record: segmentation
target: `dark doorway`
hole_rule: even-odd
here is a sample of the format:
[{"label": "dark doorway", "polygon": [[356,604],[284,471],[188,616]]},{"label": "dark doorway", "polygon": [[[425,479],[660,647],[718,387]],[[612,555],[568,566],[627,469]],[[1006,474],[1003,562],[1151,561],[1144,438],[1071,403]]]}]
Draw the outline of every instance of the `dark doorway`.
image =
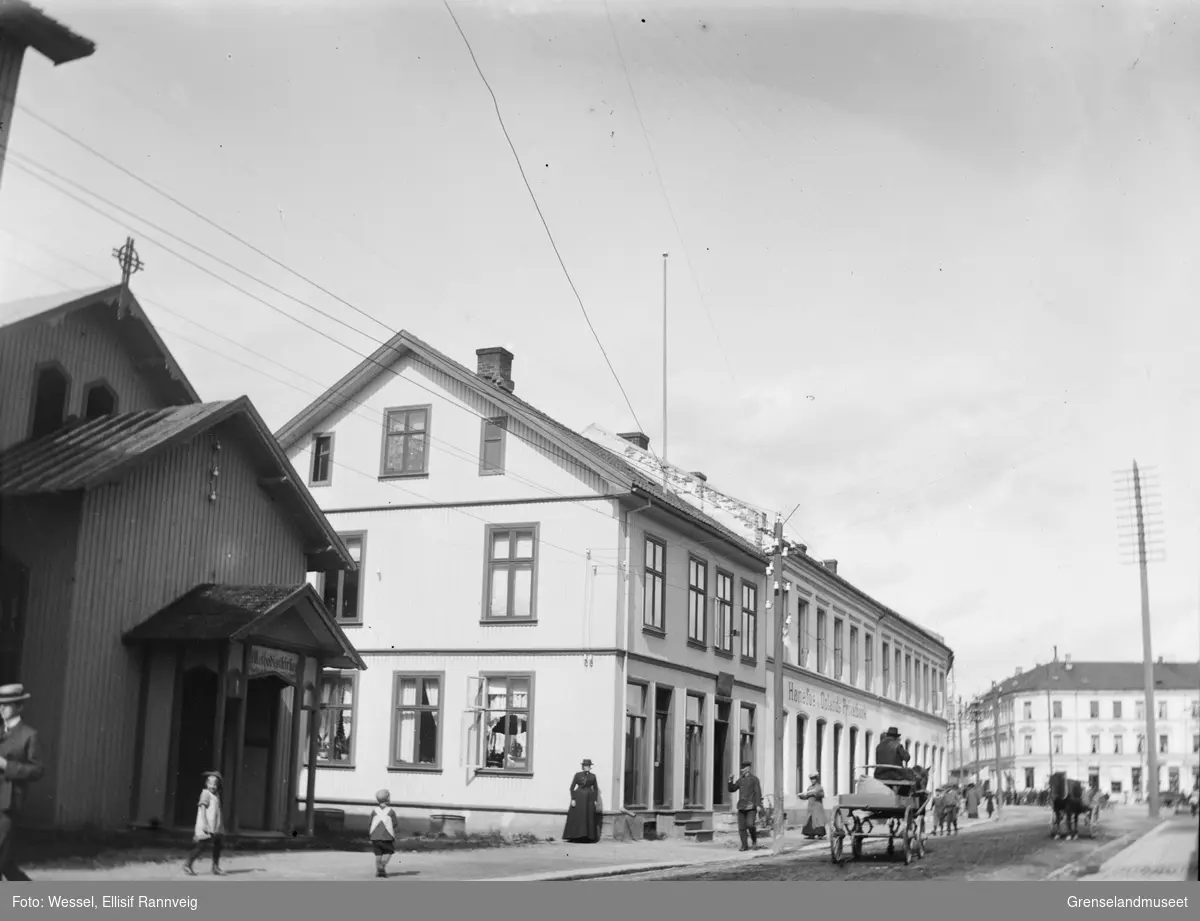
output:
[{"label": "dark doorway", "polygon": [[0,551],[0,683],[14,683],[20,680],[20,675],[29,582],[29,569],[5,551]]},{"label": "dark doorway", "polygon": [[803,793],[807,788],[807,777],[805,773],[805,741],[807,726],[806,716],[798,715],[796,719],[796,757],[795,761],[796,767],[796,794]]},{"label": "dark doorway", "polygon": [[57,367],[45,367],[39,371],[36,379],[34,409],[30,437],[36,439],[52,433],[61,428],[65,420],[69,385],[69,381],[65,373]]},{"label": "dark doorway", "polygon": [[218,680],[215,672],[200,665],[185,672],[182,683],[181,708],[177,754],[177,778],[175,798],[175,825],[183,827],[192,827],[195,822],[198,798],[203,785],[201,773],[217,768],[212,762],[214,755],[214,733]]},{"label": "dark doorway", "polygon": [[728,776],[732,772],[728,754],[730,702],[718,702],[716,717],[714,721],[713,770],[713,806],[728,805],[730,795],[727,787]]},{"label": "dark doorway", "polygon": [[245,704],[246,712],[244,748],[239,790],[237,796],[237,811],[240,828],[253,830],[270,830],[276,825],[279,784],[281,778],[278,743],[283,691],[291,686],[275,675],[252,678],[247,684]]},{"label": "dark doorway", "polygon": [[656,691],[654,733],[653,803],[655,807],[666,807],[671,801],[670,781],[671,775],[672,724],[671,717],[673,689],[658,687]]},{"label": "dark doorway", "polygon": [[848,789],[850,793],[854,793],[858,762],[857,755],[858,733],[858,729],[852,726],[849,731],[849,761],[850,773]]},{"label": "dark doorway", "polygon": [[839,724],[835,724],[833,738],[832,792],[835,797],[840,794],[840,753],[843,730],[843,727]]}]

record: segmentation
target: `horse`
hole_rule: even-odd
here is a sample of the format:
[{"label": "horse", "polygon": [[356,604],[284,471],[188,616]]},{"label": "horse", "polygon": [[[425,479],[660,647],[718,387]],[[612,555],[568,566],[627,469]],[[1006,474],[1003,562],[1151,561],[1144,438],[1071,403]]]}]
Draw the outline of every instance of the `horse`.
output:
[{"label": "horse", "polygon": [[[1057,772],[1052,775],[1050,785],[1051,801],[1054,814],[1052,832],[1052,836],[1056,838],[1068,837],[1073,840],[1078,837],[1078,819],[1081,814],[1087,813],[1091,811],[1090,791],[1085,792],[1084,786],[1080,781],[1067,778],[1066,772]],[[1065,822],[1065,831],[1059,832]]]}]

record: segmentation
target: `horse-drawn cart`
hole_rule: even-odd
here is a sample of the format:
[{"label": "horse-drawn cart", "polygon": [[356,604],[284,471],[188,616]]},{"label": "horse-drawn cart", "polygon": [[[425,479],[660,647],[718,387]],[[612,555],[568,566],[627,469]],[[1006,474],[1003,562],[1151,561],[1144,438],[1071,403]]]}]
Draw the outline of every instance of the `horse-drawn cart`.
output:
[{"label": "horse-drawn cart", "polygon": [[874,765],[866,765],[853,793],[840,797],[833,813],[829,839],[833,863],[844,863],[845,838],[849,837],[852,860],[862,857],[863,842],[868,839],[887,839],[889,856],[894,854],[896,838],[901,840],[905,865],[925,856],[925,822],[929,797],[928,793],[911,780],[876,779],[867,772]]}]

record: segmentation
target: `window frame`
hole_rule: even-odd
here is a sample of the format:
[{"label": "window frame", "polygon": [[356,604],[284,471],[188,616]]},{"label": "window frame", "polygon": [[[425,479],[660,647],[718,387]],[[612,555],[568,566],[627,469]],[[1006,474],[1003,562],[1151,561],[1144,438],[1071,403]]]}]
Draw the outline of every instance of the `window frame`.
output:
[{"label": "window frame", "polygon": [[1161,734],[1160,732],[1158,740],[1158,754],[1170,754],[1170,738],[1169,734]]},{"label": "window frame", "polygon": [[845,650],[844,645],[845,619],[835,616],[833,624],[833,642],[834,646],[833,667],[833,674],[834,680],[842,681],[845,674]]},{"label": "window frame", "polygon": [[1022,711],[1023,715],[1021,720],[1025,721],[1030,721],[1033,719],[1032,712],[1032,701],[1026,700],[1022,701],[1023,706]]},{"label": "window frame", "polygon": [[1090,733],[1090,754],[1097,755],[1100,753],[1101,744],[1102,744],[1101,734],[1097,733]]},{"label": "window frame", "polygon": [[1112,706],[1112,717],[1115,721],[1123,718],[1123,702],[1118,700],[1119,701],[1113,701]]},{"label": "window frame", "polygon": [[[480,752],[478,754],[484,765],[475,769],[476,774],[500,776],[532,777],[534,772],[535,706],[535,672],[489,670],[479,672],[477,677],[482,679],[482,712],[485,716],[479,737]],[[527,715],[525,767],[519,770],[486,766],[487,735],[486,730],[486,715],[492,712],[488,707],[488,682],[497,678],[506,680],[521,679],[528,681],[528,706],[524,711]],[[514,710],[507,708],[505,714],[511,714]],[[511,687],[508,692],[511,696]]]},{"label": "window frame", "polygon": [[797,666],[807,669],[811,649],[809,645],[810,603],[806,598],[798,598],[797,609],[797,617],[798,629],[797,633],[798,645],[798,657]]},{"label": "window frame", "polygon": [[[484,545],[484,583],[480,623],[491,625],[530,625],[538,623],[538,607],[537,603],[540,554],[540,523],[536,522],[518,523],[489,523],[485,525]],[[517,533],[523,531],[533,531],[533,555],[531,560],[530,613],[528,617],[518,617],[511,614],[498,617],[491,616],[491,595],[493,583],[493,566],[497,563],[525,563],[525,558],[514,558],[498,561],[491,559],[494,535],[499,532]],[[514,598],[515,581],[510,578],[508,582],[509,588],[509,601]],[[514,553],[516,540],[510,537]],[[510,571],[516,571],[514,566]]]},{"label": "window frame", "polygon": [[[623,781],[622,798],[626,809],[644,810],[653,780],[653,752],[651,734],[652,727],[647,712],[652,706],[649,683],[632,679],[626,679],[626,696],[622,774]],[[640,750],[634,758],[632,791],[627,766],[629,756],[630,720],[641,722]],[[628,698],[633,688],[637,688],[641,696],[641,707],[634,707]]]},{"label": "window frame", "polygon": [[[432,404],[419,404],[387,407],[383,411],[383,415],[379,479],[409,479],[429,477],[432,419]],[[389,433],[390,416],[397,413],[425,412],[425,427],[422,433],[425,440],[421,471],[389,471],[387,463],[389,437],[398,437]],[[398,433],[401,438],[408,433]]]},{"label": "window frame", "polygon": [[1061,733],[1054,733],[1052,736],[1052,753],[1055,755],[1061,755],[1064,753],[1065,745],[1065,734]]},{"label": "window frame", "polygon": [[[734,654],[734,640],[735,630],[733,617],[734,605],[733,590],[737,583],[734,574],[718,568],[715,573],[714,594],[714,627],[713,648],[716,653],[724,657],[732,658]],[[727,583],[728,597],[724,600],[721,595],[722,579]]]},{"label": "window frame", "polygon": [[[497,476],[506,474],[508,418],[505,414],[500,416],[481,418],[480,431],[479,468],[478,472],[479,476]],[[486,448],[488,443],[499,443],[499,467],[489,468],[486,463]],[[488,439],[489,425],[499,430],[501,436],[497,439]]]},{"label": "window frame", "polygon": [[[80,411],[79,417],[86,421],[92,421],[119,414],[119,396],[113,386],[104,378],[96,378],[86,383],[83,388],[83,401]],[[102,390],[109,394],[112,400],[112,410],[108,413],[94,417],[88,417],[88,404],[91,395],[94,390]]]},{"label": "window frame", "polygon": [[[310,446],[309,473],[309,487],[315,488],[332,486],[335,442],[336,432],[329,432],[315,432],[312,436]],[[327,477],[319,480],[316,478],[317,446],[321,438],[329,438],[329,447],[327,459],[328,463]]]},{"label": "window frame", "polygon": [[[344,543],[357,538],[360,542],[360,548],[357,573],[359,578],[358,595],[355,620],[343,620],[341,614],[345,577],[347,573],[343,570],[336,570],[338,581],[336,608],[330,614],[339,627],[355,627],[364,625],[365,581],[362,577],[367,553],[367,530],[338,532],[338,536]],[[329,571],[318,573],[319,580],[318,591],[324,602],[325,590],[325,581],[329,575]]]},{"label": "window frame", "polygon": [[[741,612],[739,637],[740,641],[740,657],[743,662],[751,664],[756,663],[758,659],[759,631],[758,586],[752,582],[743,578],[741,582],[740,602]],[[748,624],[752,635],[749,640],[751,653],[747,654],[747,628]],[[753,602],[750,608],[746,607],[747,589]]]},{"label": "window frame", "polygon": [[[683,710],[684,744],[683,758],[684,762],[684,773],[682,795],[684,810],[703,808],[707,797],[706,782],[708,778],[706,766],[707,743],[706,732],[707,720],[706,707],[709,695],[685,689]],[[689,732],[694,726],[699,738],[699,756],[698,765],[691,762],[691,747],[689,743]],[[694,722],[688,718],[688,701],[695,698],[699,703],[698,720]],[[691,791],[697,798],[690,802],[688,800],[690,773],[695,773],[695,789]],[[689,765],[695,770],[689,772]]]},{"label": "window frame", "polygon": [[[668,558],[666,541],[649,533],[643,533],[643,631],[659,636],[665,636],[667,627],[666,614]],[[658,580],[658,590],[657,595],[659,624],[652,623],[647,620],[647,602],[651,576]],[[662,552],[662,571],[651,570],[651,557],[648,551],[651,543]]]},{"label": "window frame", "polygon": [[887,698],[891,690],[891,643],[884,639],[881,643],[881,697]]},{"label": "window frame", "polygon": [[[757,763],[756,753],[757,749],[757,708],[755,704],[745,701],[740,701],[739,711],[738,740],[739,766],[742,761],[750,760],[752,771]],[[749,739],[749,757],[745,752],[747,741]],[[745,718],[749,713],[749,730],[746,729],[747,723]]]},{"label": "window frame", "polygon": [[[873,691],[874,677],[874,634],[868,631],[863,631],[863,660],[864,688],[868,691]],[[874,756],[871,754],[867,754],[868,759]]]},{"label": "window frame", "polygon": [[859,678],[859,649],[860,631],[857,625],[851,624],[849,630],[847,650],[848,662],[848,681],[851,686],[857,687]]},{"label": "window frame", "polygon": [[71,416],[71,399],[74,383],[72,376],[62,363],[56,360],[40,361],[33,367],[26,430],[26,439],[35,439],[34,431],[37,419],[39,384],[41,376],[45,371],[54,370],[61,374],[66,382],[62,403],[60,420],[54,430],[35,437],[44,437],[60,430]]},{"label": "window frame", "polygon": [[[358,726],[357,722],[360,684],[358,670],[323,668],[318,676],[316,698],[320,709],[310,713],[309,724],[309,733],[314,729],[312,717],[316,717],[318,730],[324,713],[331,710],[350,711],[351,736],[349,742],[348,758],[345,762],[332,761],[322,758],[319,753],[319,745],[315,769],[352,770],[356,768],[356,753],[358,733]],[[327,677],[343,678],[348,676],[351,680],[351,703],[349,707],[342,705],[328,706],[322,702],[322,685]],[[308,767],[308,752],[307,747],[304,756],[304,765]]]},{"label": "window frame", "polygon": [[1061,700],[1055,700],[1051,699],[1051,718],[1054,719],[1059,720],[1063,719],[1063,708]]},{"label": "window frame", "polygon": [[1100,718],[1100,700],[1089,700],[1089,719],[1095,720]]},{"label": "window frame", "polygon": [[[687,642],[690,647],[708,649],[707,635],[708,591],[709,566],[707,562],[694,555],[689,554],[688,563],[688,625]],[[697,574],[702,574],[702,584],[698,585],[693,578]],[[695,635],[693,628],[698,625],[700,636]]]},{"label": "window frame", "polygon": [[[388,755],[388,771],[402,773],[440,773],[444,770],[446,671],[415,671],[393,670],[392,706],[391,711],[390,744]],[[437,750],[436,761],[432,764],[415,763],[411,764],[397,761],[395,756],[399,733],[399,715],[401,710],[417,712],[434,712],[437,716]],[[406,679],[415,679],[421,681],[435,677],[438,682],[438,703],[436,707],[424,705],[402,706],[399,697],[402,681]]]},{"label": "window frame", "polygon": [[826,673],[826,664],[828,640],[827,636],[828,612],[818,606],[816,613],[816,672],[822,675]]}]

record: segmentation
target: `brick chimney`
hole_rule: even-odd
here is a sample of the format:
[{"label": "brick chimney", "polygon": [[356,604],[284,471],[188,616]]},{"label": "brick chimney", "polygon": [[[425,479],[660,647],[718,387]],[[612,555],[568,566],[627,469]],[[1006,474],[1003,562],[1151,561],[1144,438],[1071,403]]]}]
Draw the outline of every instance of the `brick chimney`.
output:
[{"label": "brick chimney", "polygon": [[822,565],[833,574],[837,574],[838,561],[835,559],[828,559],[823,561]]},{"label": "brick chimney", "polygon": [[707,483],[707,476],[703,473],[699,471],[692,471],[690,475],[702,483]]},{"label": "brick chimney", "polygon": [[644,450],[649,450],[649,438],[646,434],[639,432],[630,432],[626,433],[621,433],[617,436]]},{"label": "brick chimney", "polygon": [[511,394],[514,390],[514,383],[512,379],[512,372],[513,354],[503,347],[477,349],[477,376],[492,383]]}]

